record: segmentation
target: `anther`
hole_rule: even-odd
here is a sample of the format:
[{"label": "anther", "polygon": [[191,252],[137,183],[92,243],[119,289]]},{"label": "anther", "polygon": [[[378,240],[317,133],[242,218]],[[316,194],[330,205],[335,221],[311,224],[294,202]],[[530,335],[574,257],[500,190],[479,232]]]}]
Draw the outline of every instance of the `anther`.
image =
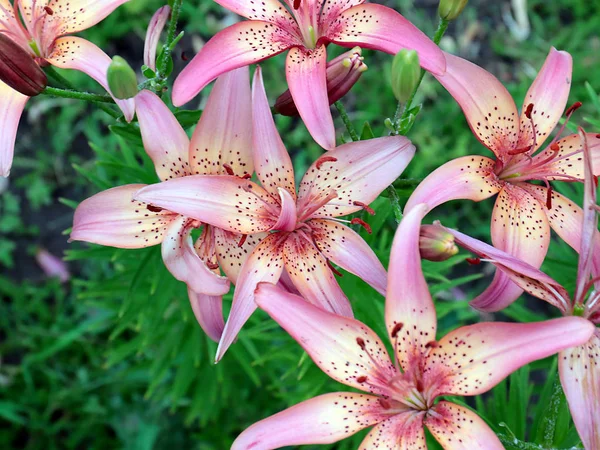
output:
[{"label": "anther", "polygon": [[437,348],[438,346],[438,345],[437,341],[433,340],[435,341],[431,341],[425,344],[425,348]]},{"label": "anther", "polygon": [[371,215],[375,215],[375,211],[368,205],[362,202],[358,201],[354,201],[352,205],[360,207],[364,210],[369,214]]},{"label": "anther", "polygon": [[233,175],[235,174],[231,166],[230,165],[225,163],[223,166],[226,171],[228,175]]},{"label": "anther", "polygon": [[546,206],[549,211],[552,207],[552,198],[553,190],[551,186],[549,186],[547,190]]},{"label": "anther", "polygon": [[359,218],[354,218],[349,222],[352,224],[358,224],[364,227],[368,234],[372,234],[372,230],[369,224],[366,223],[366,222]]},{"label": "anther", "polygon": [[248,173],[245,174],[240,178],[245,179],[251,179],[252,177],[252,175]]},{"label": "anther", "polygon": [[216,263],[210,262],[206,262],[206,266],[211,270],[215,270],[219,268],[219,265]]},{"label": "anther", "polygon": [[248,236],[249,235],[243,234],[241,238],[237,245],[238,247],[242,247],[244,244]]},{"label": "anther", "polygon": [[358,337],[357,336],[356,341],[360,348],[364,350],[366,349],[366,345],[364,339],[360,338],[362,337]]},{"label": "anther", "polygon": [[300,8],[301,4],[301,0],[294,0],[293,8],[296,10]]},{"label": "anther", "polygon": [[316,166],[317,170],[320,170],[322,165],[327,162],[336,162],[337,160],[337,158],[330,156],[325,155],[325,156],[320,157],[316,162]]},{"label": "anther", "polygon": [[359,383],[363,383],[367,381],[367,377],[365,376],[360,376],[356,378],[356,381]]},{"label": "anther", "polygon": [[530,103],[527,107],[524,114],[529,119],[531,119],[532,111],[534,106],[533,103]]},{"label": "anther", "polygon": [[401,331],[404,325],[403,323],[397,323],[394,327],[391,332],[391,336],[392,338],[396,338],[398,333],[399,332]]},{"label": "anther", "polygon": [[416,387],[419,392],[423,392],[424,391],[424,387],[423,382],[420,378],[416,380]]},{"label": "anther", "polygon": [[379,402],[382,408],[386,410],[391,409],[392,405],[391,404],[388,400],[382,398],[378,398]]},{"label": "anther", "polygon": [[600,134],[597,134],[595,137],[598,139],[600,139]]},{"label": "anther", "polygon": [[527,146],[519,149],[513,150],[508,152],[508,155],[514,156],[515,155],[526,153],[530,151],[532,147],[531,146]]},{"label": "anther", "polygon": [[338,276],[341,277],[343,276],[343,273],[339,272],[332,264],[329,260],[327,260],[327,264],[331,271]]},{"label": "anther", "polygon": [[556,143],[554,143],[550,145],[550,149],[555,152],[561,151],[560,150],[560,146]]},{"label": "anther", "polygon": [[181,60],[186,61],[190,60],[189,59],[184,51],[182,51],[181,54]]},{"label": "anther", "polygon": [[481,259],[477,257],[473,258],[466,258],[467,263],[468,263],[471,265],[477,265],[481,263]]},{"label": "anther", "polygon": [[163,211],[163,208],[158,207],[151,205],[147,205],[147,210],[157,213]]},{"label": "anther", "polygon": [[54,12],[49,6],[45,6],[44,9],[47,14],[51,16],[55,13]]},{"label": "anther", "polygon": [[578,102],[580,101],[576,102],[566,110],[565,115],[568,116],[570,115],[582,106],[582,102]]}]

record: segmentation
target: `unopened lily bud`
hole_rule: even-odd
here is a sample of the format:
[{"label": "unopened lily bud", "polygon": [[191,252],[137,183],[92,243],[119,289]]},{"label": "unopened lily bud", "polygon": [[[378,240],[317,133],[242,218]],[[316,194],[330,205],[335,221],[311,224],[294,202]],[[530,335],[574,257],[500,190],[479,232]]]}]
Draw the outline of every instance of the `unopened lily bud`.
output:
[{"label": "unopened lily bud", "polygon": [[63,283],[70,279],[70,274],[64,261],[48,252],[47,250],[40,248],[36,253],[35,258],[38,264],[42,269],[44,271],[45,275],[51,278],[58,278]]},{"label": "unopened lily bud", "polygon": [[420,231],[419,247],[421,258],[438,262],[444,261],[457,254],[459,250],[454,241],[453,235],[446,231],[439,225],[422,225]]},{"label": "unopened lily bud", "polygon": [[144,64],[155,72],[156,70],[156,62],[157,48],[161,34],[168,20],[171,13],[171,8],[167,5],[157,10],[153,16],[148,27],[145,40],[144,53]]},{"label": "unopened lily bud", "polygon": [[107,79],[110,90],[113,96],[118,99],[128,99],[136,96],[138,92],[137,78],[135,72],[127,62],[126,60],[119,56],[115,56],[109,66],[107,74]]},{"label": "unopened lily bud", "polygon": [[47,85],[47,77],[30,53],[5,35],[0,32],[0,80],[13,89],[26,96],[35,96],[42,92]]},{"label": "unopened lily bud", "polygon": [[468,2],[468,0],[440,0],[438,11],[440,18],[447,20],[453,20],[460,15],[463,10]]},{"label": "unopened lily bud", "polygon": [[[328,63],[326,72],[328,96],[330,105],[342,98],[354,85],[368,68],[362,56],[362,48],[356,47],[351,50],[339,56]],[[287,116],[296,116],[299,114],[289,90],[286,90],[277,100],[275,104],[275,110],[280,114]]]},{"label": "unopened lily bud", "polygon": [[394,94],[397,100],[401,102],[406,102],[411,96],[413,91],[419,82],[421,74],[421,70],[417,51],[404,49],[398,52],[394,58],[391,71],[391,83]]}]

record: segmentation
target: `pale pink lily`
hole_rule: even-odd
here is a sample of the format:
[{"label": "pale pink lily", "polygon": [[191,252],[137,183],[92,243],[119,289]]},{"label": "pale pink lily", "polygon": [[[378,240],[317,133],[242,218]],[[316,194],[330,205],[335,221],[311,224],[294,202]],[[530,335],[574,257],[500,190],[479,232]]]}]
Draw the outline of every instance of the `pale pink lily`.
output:
[{"label": "pale pink lily", "polygon": [[286,73],[289,88],[295,104],[307,128],[317,143],[328,150],[336,147],[335,131],[327,94],[326,71],[327,62],[326,47],[330,42],[346,47],[358,46],[395,54],[403,48],[416,49],[424,68],[439,75],[445,71],[444,57],[438,47],[419,30],[396,11],[382,5],[366,3],[362,0],[264,0],[258,1],[236,0],[214,0],[231,11],[250,19],[231,26],[215,35],[201,50],[176,79],[173,90],[173,102],[177,107],[190,100],[218,75],[235,68],[255,63],[288,50]]},{"label": "pale pink lily", "polygon": [[[92,43],[82,38],[67,35],[89,28],[102,20],[127,0],[20,0],[11,4],[10,0],[0,0],[0,33],[7,36],[24,49],[41,65],[49,64],[64,69],[75,69],[85,73],[97,81],[109,92],[106,73],[111,60],[102,50]],[[16,134],[20,117],[29,98],[9,87],[0,80],[0,120],[2,124],[2,131],[0,135],[0,176],[8,176],[12,164]],[[135,112],[133,100],[116,100],[129,122],[133,117]]]},{"label": "pale pink lily", "polygon": [[[229,290],[229,280],[219,274],[219,265],[230,280],[235,282],[241,263],[258,242],[259,236],[253,236],[241,243],[241,236],[207,225],[190,217],[131,199],[144,185],[136,184],[117,187],[97,194],[81,203],[76,211],[71,239],[124,248],[141,248],[162,244],[162,255],[166,266],[175,278],[187,283],[193,310],[201,326],[212,339],[219,341],[224,324],[220,297]],[[222,76],[217,81],[191,140],[166,105],[151,91],[141,91],[135,99],[139,123],[145,150],[154,162],[160,180],[189,177],[193,174],[235,174],[240,181],[250,177],[253,171],[251,152],[251,94],[248,68],[242,68]],[[202,228],[202,233],[194,246],[190,233],[195,228]]]},{"label": "pale pink lily", "polygon": [[[581,224],[583,213],[574,203],[551,188],[549,181],[583,181],[582,143],[576,134],[559,139],[564,126],[546,148],[538,152],[562,116],[569,94],[573,61],[568,53],[551,49],[545,63],[527,94],[519,117],[514,101],[501,83],[491,74],[466,60],[447,54],[447,73],[437,78],[459,103],[475,136],[496,155],[496,160],[481,156],[466,156],[450,161],[430,174],[415,191],[407,203],[407,210],[420,203],[425,203],[433,208],[449,200],[462,199],[481,201],[497,194],[491,222],[492,245],[540,268],[547,252],[551,228],[574,249],[579,250]],[[488,289],[470,304],[483,311],[497,311],[509,305],[521,295],[522,289],[510,281],[504,273],[497,271],[494,280]],[[588,134],[594,174],[600,174],[600,134]],[[594,256],[594,272],[600,274],[600,245]],[[576,108],[571,107],[566,113],[568,119]],[[544,182],[546,187],[532,184],[536,180]]]},{"label": "pale pink lily", "polygon": [[[232,309],[217,352],[217,361],[221,358],[255,309],[254,291],[258,283],[264,281],[275,283],[286,272],[293,284],[306,300],[330,311],[346,316],[353,314],[348,300],[336,281],[329,261],[360,277],[381,293],[385,293],[386,271],[366,242],[338,217],[364,210],[374,213],[368,205],[391,183],[399,176],[413,157],[415,149],[405,137],[389,137],[345,144],[323,156],[308,169],[296,194],[293,166],[288,153],[276,129],[263,85],[260,68],[256,69],[253,87],[253,155],[256,172],[262,186],[239,178],[223,176],[197,176],[168,181],[142,189],[135,197],[140,201],[177,212],[235,233],[250,235],[271,232],[255,249],[242,267],[234,295]],[[368,229],[368,225],[360,219],[353,219],[351,223],[361,223]]]},{"label": "pale pink lily", "polygon": [[[597,237],[598,218],[596,212],[596,190],[591,164],[591,156],[585,170],[585,188],[579,264],[575,292],[572,299],[563,286],[536,268],[517,258],[453,230],[449,230],[455,237],[456,242],[494,265],[524,290],[534,296],[546,301],[556,307],[566,316],[581,316],[596,325],[600,324],[600,291],[597,286],[589,292],[597,278],[591,278],[594,241]],[[576,427],[587,450],[600,450],[600,329],[596,328],[594,335],[582,345],[564,350],[559,354],[559,370],[562,383]],[[582,134],[581,138],[585,141],[586,137]]]},{"label": "pale pink lily", "polygon": [[367,393],[340,392],[322,395],[303,402],[255,424],[242,433],[233,444],[232,450],[269,450],[290,445],[334,443],[368,427],[374,426],[359,448],[363,450],[378,448],[413,450],[426,450],[424,427],[428,429],[444,448],[450,450],[500,450],[504,448],[494,433],[480,417],[465,406],[437,398],[446,395],[478,395],[489,390],[513,371],[530,362],[551,355],[573,343],[577,345],[586,341],[594,331],[589,322],[579,318],[565,318],[530,324],[498,323],[483,323],[459,328],[436,341],[437,322],[435,308],[422,272],[418,245],[421,219],[427,211],[426,205],[417,205],[405,216],[396,234],[390,261],[385,313],[386,327],[395,354],[391,360],[384,344],[376,334],[363,323],[318,309],[295,296],[266,283],[260,285],[255,297],[258,304],[294,338],[325,373],[335,380]]}]

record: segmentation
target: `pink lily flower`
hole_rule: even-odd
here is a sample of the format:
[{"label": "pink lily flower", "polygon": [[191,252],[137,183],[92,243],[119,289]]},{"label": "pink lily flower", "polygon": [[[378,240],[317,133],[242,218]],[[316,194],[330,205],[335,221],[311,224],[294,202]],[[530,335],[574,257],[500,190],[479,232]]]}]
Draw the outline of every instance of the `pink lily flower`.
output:
[{"label": "pink lily flower", "polygon": [[[600,322],[600,277],[591,278],[594,248],[598,239],[597,235],[598,219],[597,214],[596,191],[591,162],[591,157],[588,146],[584,142],[583,147],[586,154],[584,206],[583,214],[579,263],[575,292],[572,299],[564,287],[541,271],[521,260],[481,242],[453,230],[448,230],[455,236],[456,242],[486,261],[492,263],[528,293],[557,307],[564,316],[581,316],[597,326]],[[573,419],[586,450],[600,450],[600,329],[595,327],[595,332],[586,343],[563,350],[559,355],[559,371],[562,385],[568,401]],[[587,136],[581,131],[581,139],[585,142]]]},{"label": "pink lily flower", "polygon": [[[109,92],[106,73],[111,60],[103,51],[94,44],[84,39],[69,35],[89,28],[101,21],[119,6],[129,0],[15,0],[12,6],[9,0],[0,0],[0,32],[11,39],[29,53],[41,66],[49,64],[64,69],[74,69],[85,73],[97,81]],[[8,176],[12,163],[16,136],[19,120],[29,97],[16,91],[0,81],[0,120],[3,125],[0,135],[0,176]],[[115,100],[129,122],[135,114],[134,102],[130,100]]]},{"label": "pink lily flower", "polygon": [[522,324],[493,322],[460,327],[436,341],[437,322],[435,308],[422,272],[419,248],[420,223],[427,210],[427,205],[417,205],[405,216],[398,229],[391,253],[385,313],[386,326],[395,356],[390,358],[383,342],[371,329],[361,322],[318,309],[295,296],[266,283],[260,285],[256,295],[256,302],[294,338],[325,373],[335,380],[366,393],[339,392],[322,395],[301,403],[252,425],[236,439],[231,450],[267,450],[292,445],[334,443],[368,427],[374,426],[359,449],[427,449],[424,431],[425,426],[446,450],[500,450],[504,448],[492,430],[470,409],[438,397],[448,395],[472,396],[486,392],[519,367],[568,347],[570,343],[580,344],[589,339],[594,327],[582,318],[564,318],[538,323]]},{"label": "pink lily flower", "polygon": [[335,131],[327,94],[326,71],[327,64],[326,47],[330,43],[348,47],[360,46],[393,54],[404,48],[417,50],[424,69],[441,75],[445,69],[444,56],[437,46],[419,30],[396,11],[378,4],[365,4],[364,0],[284,0],[264,0],[259,2],[238,0],[215,0],[220,5],[250,20],[237,23],[216,34],[202,49],[176,79],[173,90],[173,103],[177,106],[183,105],[195,96],[210,82],[221,74],[235,68],[259,62],[289,49],[286,65],[286,76],[291,94],[298,111],[310,133],[318,144],[329,150],[336,146]]},{"label": "pink lily flower", "polygon": [[[381,293],[385,292],[386,272],[376,255],[358,234],[344,224],[340,217],[363,210],[374,213],[368,205],[401,174],[414,155],[415,148],[406,137],[389,137],[345,144],[317,160],[305,174],[296,193],[293,166],[289,155],[276,129],[263,85],[261,71],[257,67],[253,87],[253,155],[256,172],[262,186],[240,178],[224,176],[196,176],[172,180],[142,189],[134,197],[139,201],[170,210],[232,232],[253,236],[257,233],[270,233],[256,248],[242,266],[233,299],[232,309],[215,357],[219,361],[255,308],[254,291],[258,283],[264,281],[276,283],[285,272],[293,284],[306,300],[332,312],[346,316],[353,314],[348,300],[336,281],[330,261],[363,279]],[[350,223],[359,223],[370,229],[361,219],[353,219]]]},{"label": "pink lily flower", "polygon": [[[241,264],[246,256],[257,244],[260,236],[254,236],[242,242],[240,236],[211,226],[171,210],[132,200],[134,194],[145,185],[133,184],[110,189],[95,195],[81,203],[75,213],[71,239],[122,248],[141,248],[161,244],[164,263],[175,278],[187,284],[193,310],[199,323],[208,335],[217,342],[220,338],[224,323],[221,306],[221,296],[229,291],[229,279],[235,282]],[[190,178],[192,174],[235,174],[240,182],[251,176],[253,169],[251,153],[251,94],[248,68],[243,68],[219,77],[191,140],[166,105],[151,91],[142,91],[135,98],[138,118],[145,150],[154,162],[157,174],[161,180]],[[194,228],[202,228],[202,233],[194,246],[190,233]],[[228,277],[220,276],[219,265]]]},{"label": "pink lily flower", "polygon": [[[538,151],[561,117],[569,94],[573,60],[569,54],[553,48],[526,96],[520,117],[509,93],[495,77],[481,68],[456,56],[446,55],[447,73],[437,78],[459,103],[475,136],[496,155],[496,159],[475,155],[458,158],[445,164],[430,174],[413,193],[406,206],[407,210],[420,203],[426,203],[431,209],[449,200],[462,199],[481,201],[497,194],[491,222],[492,242],[494,246],[539,268],[545,258],[550,240],[550,228],[578,252],[583,212],[574,203],[551,188],[550,181],[583,182],[582,144],[576,133],[560,139],[564,125],[546,148]],[[485,311],[499,311],[517,299],[523,291],[502,272],[497,270],[495,278],[487,290],[470,304],[476,308]],[[594,175],[600,174],[600,134],[588,134]],[[600,246],[594,256],[594,271],[600,274]],[[568,119],[580,104],[576,104],[565,112]],[[530,184],[535,180],[544,182],[546,187]]]}]

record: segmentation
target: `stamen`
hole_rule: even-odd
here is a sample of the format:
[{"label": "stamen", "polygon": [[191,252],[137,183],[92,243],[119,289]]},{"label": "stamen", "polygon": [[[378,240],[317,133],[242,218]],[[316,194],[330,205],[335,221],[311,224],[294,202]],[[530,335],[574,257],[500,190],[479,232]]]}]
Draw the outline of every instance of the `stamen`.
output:
[{"label": "stamen", "polygon": [[478,257],[474,257],[476,258],[466,258],[467,263],[468,263],[471,265],[478,265],[481,263],[481,259]]},{"label": "stamen", "polygon": [[359,218],[354,218],[349,222],[352,224],[358,224],[364,227],[368,234],[372,234],[372,230],[369,224],[366,223],[366,222]]},{"label": "stamen", "polygon": [[332,264],[329,259],[328,261],[327,259],[327,264],[331,271],[335,274],[340,277],[343,277],[343,273],[339,272]]},{"label": "stamen", "polygon": [[151,205],[147,205],[147,210],[157,213],[163,211],[163,208],[158,207]]},{"label": "stamen", "polygon": [[550,149],[554,152],[559,152],[560,150],[560,146],[555,142],[550,145]]},{"label": "stamen", "polygon": [[360,376],[356,378],[356,381],[359,383],[363,383],[367,381],[367,376]]},{"label": "stamen", "polygon": [[527,118],[531,120],[532,111],[534,106],[533,103],[530,103],[527,107],[524,113]]},{"label": "stamen", "polygon": [[519,149],[513,150],[508,152],[508,155],[514,156],[515,155],[523,154],[524,153],[528,153],[532,148],[532,146],[528,146]]},{"label": "stamen", "polygon": [[337,160],[337,158],[330,156],[325,155],[321,157],[316,161],[316,166],[317,170],[320,170],[322,165],[327,162],[336,162]]},{"label": "stamen", "polygon": [[549,211],[552,207],[552,198],[553,188],[549,185],[548,185],[546,202],[546,206]]},{"label": "stamen", "polygon": [[568,116],[569,116],[582,106],[582,102],[578,102],[580,101],[576,102],[566,110],[565,115]]},{"label": "stamen", "polygon": [[248,173],[245,174],[240,178],[245,179],[250,179],[252,178],[252,174]]},{"label": "stamen", "polygon": [[375,215],[376,214],[374,210],[369,206],[363,202],[355,201],[354,200],[353,205],[360,207],[367,212],[367,213],[371,215]]},{"label": "stamen", "polygon": [[188,61],[189,58],[187,56],[185,52],[186,51],[182,51],[180,56],[182,61]]},{"label": "stamen", "polygon": [[249,235],[243,234],[241,238],[237,245],[238,247],[242,247],[246,240],[248,236]]},{"label": "stamen", "polygon": [[215,270],[219,268],[219,264],[218,263],[214,263],[209,261],[205,263],[207,267],[211,270]]},{"label": "stamen", "polygon": [[391,335],[392,338],[396,338],[398,333],[399,332],[401,331],[404,325],[403,323],[397,323],[392,330]]},{"label": "stamen", "polygon": [[230,165],[225,163],[226,164],[223,164],[224,169],[226,170],[227,174],[232,176],[235,175],[235,174],[231,166]]},{"label": "stamen", "polygon": [[362,337],[358,337],[357,336],[356,341],[359,347],[363,350],[365,350],[366,349],[366,345],[364,339],[360,338]]},{"label": "stamen", "polygon": [[298,10],[300,8],[301,4],[301,0],[294,0],[293,6],[294,10]]},{"label": "stamen", "polygon": [[378,400],[380,404],[383,409],[387,410],[391,409],[392,406],[390,402],[387,400],[383,398],[379,398]]},{"label": "stamen", "polygon": [[431,341],[426,344],[425,345],[426,348],[436,348],[440,345],[436,342],[438,341],[432,340],[434,341]]},{"label": "stamen", "polygon": [[51,16],[55,13],[54,12],[49,6],[45,6],[44,9],[47,14]]}]

